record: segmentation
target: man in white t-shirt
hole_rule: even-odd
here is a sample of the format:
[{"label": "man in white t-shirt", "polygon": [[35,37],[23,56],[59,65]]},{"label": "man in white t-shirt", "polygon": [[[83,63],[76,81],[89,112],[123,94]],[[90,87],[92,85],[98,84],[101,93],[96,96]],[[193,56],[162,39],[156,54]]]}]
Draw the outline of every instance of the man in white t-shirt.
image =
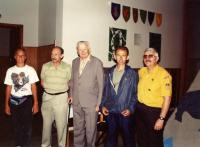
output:
[{"label": "man in white t-shirt", "polygon": [[14,135],[15,143],[16,147],[28,147],[30,144],[32,128],[32,114],[34,114],[38,112],[37,88],[35,83],[39,81],[37,74],[33,67],[26,65],[25,60],[26,62],[26,53],[24,49],[16,49],[14,57],[16,62],[16,66],[10,67],[7,71],[5,79],[4,84],[6,84],[5,108],[5,112],[7,115],[11,115],[14,131]]}]

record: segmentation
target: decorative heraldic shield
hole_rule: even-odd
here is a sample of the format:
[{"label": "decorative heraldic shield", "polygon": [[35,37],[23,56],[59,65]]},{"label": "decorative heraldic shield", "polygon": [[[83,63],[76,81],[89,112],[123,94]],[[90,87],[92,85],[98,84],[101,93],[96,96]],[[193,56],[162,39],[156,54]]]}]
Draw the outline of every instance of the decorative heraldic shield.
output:
[{"label": "decorative heraldic shield", "polygon": [[138,19],[138,9],[136,8],[132,8],[132,13],[134,22],[137,23]]},{"label": "decorative heraldic shield", "polygon": [[130,7],[126,6],[123,6],[123,17],[126,23],[128,21],[130,17]]},{"label": "decorative heraldic shield", "polygon": [[121,8],[120,4],[114,3],[112,3],[111,6],[111,14],[114,20],[117,20],[119,18],[121,10]]}]

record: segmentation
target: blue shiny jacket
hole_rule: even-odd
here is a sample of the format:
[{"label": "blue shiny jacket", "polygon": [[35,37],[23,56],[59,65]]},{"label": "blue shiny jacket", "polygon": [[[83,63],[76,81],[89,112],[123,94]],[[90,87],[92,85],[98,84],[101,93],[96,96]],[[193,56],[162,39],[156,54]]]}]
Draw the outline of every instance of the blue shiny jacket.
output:
[{"label": "blue shiny jacket", "polygon": [[100,107],[101,109],[103,106],[106,107],[109,111],[111,113],[121,113],[123,110],[128,109],[133,113],[135,109],[135,107],[137,100],[137,89],[138,79],[138,75],[130,66],[126,65],[124,73],[120,81],[117,93],[116,93],[114,89],[112,80],[113,78],[113,73],[116,66],[116,65],[108,69],[108,70],[105,76],[104,88],[102,100]]}]

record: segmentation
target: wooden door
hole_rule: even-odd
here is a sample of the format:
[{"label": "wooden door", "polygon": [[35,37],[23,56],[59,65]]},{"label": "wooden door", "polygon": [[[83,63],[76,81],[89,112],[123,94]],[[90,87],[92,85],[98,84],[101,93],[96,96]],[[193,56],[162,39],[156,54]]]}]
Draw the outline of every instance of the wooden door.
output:
[{"label": "wooden door", "polygon": [[[0,102],[1,100],[0,107],[0,112],[2,108],[4,103],[4,94],[5,89],[4,80],[7,69],[14,64],[13,56],[16,49],[22,47],[23,31],[23,26],[21,25],[8,24],[0,23],[0,29],[4,31],[0,31],[0,38],[2,38],[4,39],[0,39],[0,59],[0,96]],[[8,44],[2,43],[1,41],[3,41],[7,43]],[[4,48],[4,46],[1,44],[3,44],[8,47]],[[3,100],[3,104],[2,102]],[[6,34],[8,35],[5,35]]]}]

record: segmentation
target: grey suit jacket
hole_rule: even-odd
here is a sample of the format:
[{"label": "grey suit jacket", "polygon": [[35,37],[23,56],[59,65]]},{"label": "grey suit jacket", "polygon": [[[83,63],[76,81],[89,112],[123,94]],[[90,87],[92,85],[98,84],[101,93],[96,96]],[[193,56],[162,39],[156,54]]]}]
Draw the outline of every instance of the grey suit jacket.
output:
[{"label": "grey suit jacket", "polygon": [[90,59],[83,70],[81,75],[79,75],[79,71],[80,59],[79,57],[73,60],[72,65],[72,73],[70,83],[70,94],[73,98],[73,104],[76,105],[80,104],[83,107],[93,107],[97,105],[100,105],[102,97],[103,87],[104,75],[103,70],[103,66],[101,61],[97,58],[93,56],[91,56]]}]

